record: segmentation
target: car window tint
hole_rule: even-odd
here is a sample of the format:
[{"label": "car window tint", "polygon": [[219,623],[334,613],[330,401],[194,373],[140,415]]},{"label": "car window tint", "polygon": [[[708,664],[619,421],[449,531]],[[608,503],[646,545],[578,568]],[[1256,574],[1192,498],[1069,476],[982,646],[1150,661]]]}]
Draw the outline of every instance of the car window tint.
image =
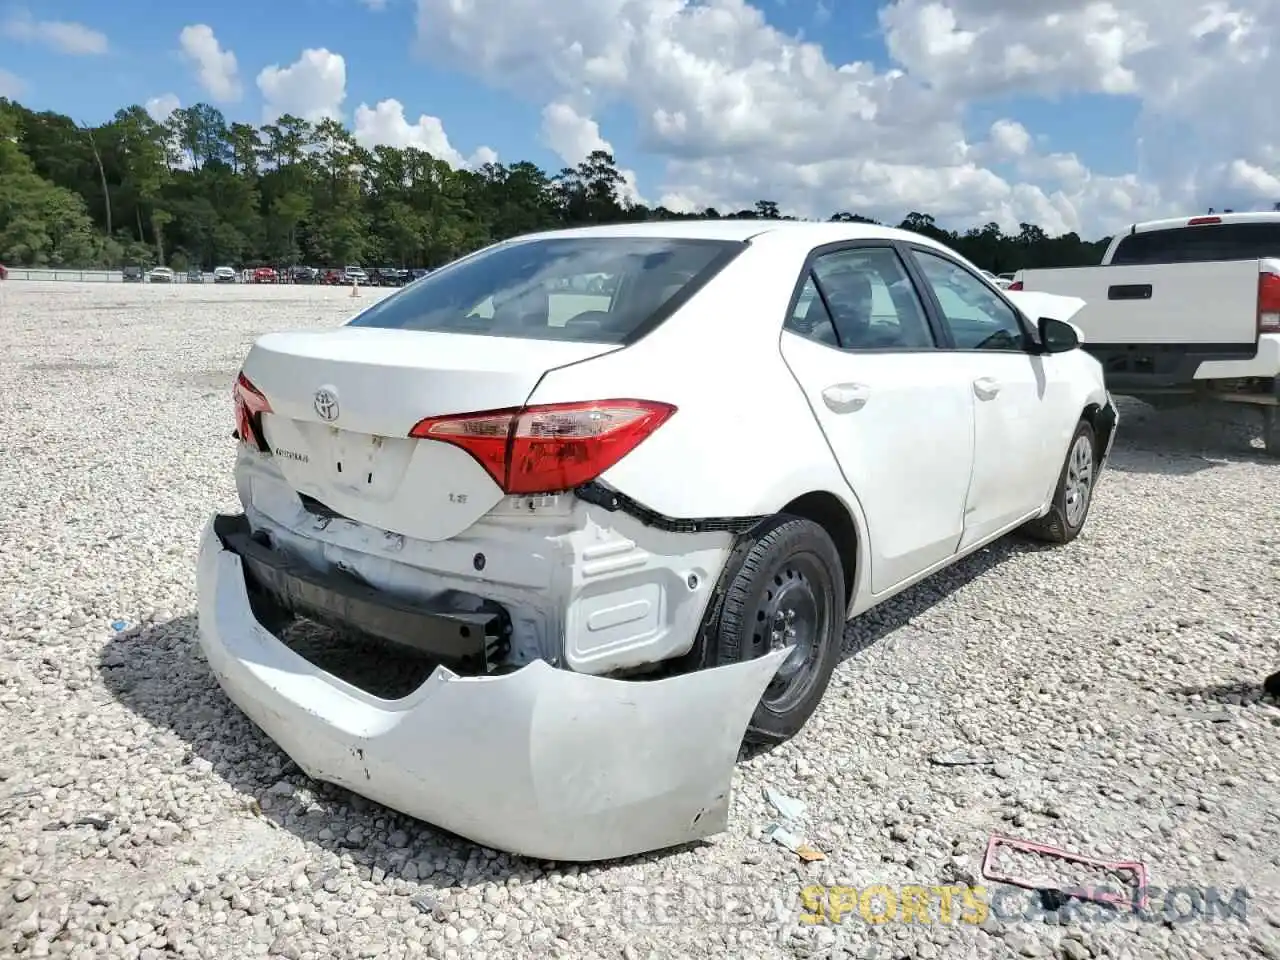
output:
[{"label": "car window tint", "polygon": [[830,311],[841,348],[850,350],[879,349],[883,350],[928,348],[934,346],[934,340],[918,295],[897,253],[890,247],[857,247],[821,255],[815,260],[813,270]]},{"label": "car window tint", "polygon": [[662,310],[670,300],[718,271],[743,244],[737,242],[645,237],[558,237],[519,241],[496,246],[431,273],[375,305],[351,321],[351,326],[621,344]]},{"label": "car window tint", "polygon": [[819,343],[838,348],[839,343],[831,317],[818,293],[812,272],[810,270],[794,309],[784,325],[785,329]]},{"label": "car window tint", "polygon": [[1020,351],[1026,350],[1026,336],[1014,310],[996,294],[988,283],[948,259],[916,249],[914,255],[939,303],[943,316],[958,349]]}]

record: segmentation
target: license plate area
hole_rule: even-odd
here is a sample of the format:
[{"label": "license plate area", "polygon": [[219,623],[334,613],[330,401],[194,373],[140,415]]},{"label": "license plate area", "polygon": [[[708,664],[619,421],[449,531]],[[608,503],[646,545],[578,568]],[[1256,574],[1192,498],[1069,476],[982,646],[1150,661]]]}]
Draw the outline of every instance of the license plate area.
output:
[{"label": "license plate area", "polygon": [[378,453],[383,449],[384,437],[330,428],[327,446],[328,450],[327,465],[331,475],[331,480],[345,486],[373,486],[377,468]]},{"label": "license plate area", "polygon": [[378,496],[394,492],[408,465],[412,452],[412,440],[374,435],[332,428],[328,428],[322,443],[326,481],[333,486],[350,492]]}]

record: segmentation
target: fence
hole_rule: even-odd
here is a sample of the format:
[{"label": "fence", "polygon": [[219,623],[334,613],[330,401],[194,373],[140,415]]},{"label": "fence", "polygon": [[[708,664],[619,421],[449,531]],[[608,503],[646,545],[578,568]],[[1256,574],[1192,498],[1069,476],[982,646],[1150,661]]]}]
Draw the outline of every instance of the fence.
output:
[{"label": "fence", "polygon": [[[8,267],[8,280],[98,282],[120,283],[125,281],[121,270],[112,270],[28,268]],[[189,282],[185,273],[175,273],[173,283],[184,283]],[[204,274],[204,282],[212,282],[212,274]],[[143,282],[150,282],[144,277]]]}]

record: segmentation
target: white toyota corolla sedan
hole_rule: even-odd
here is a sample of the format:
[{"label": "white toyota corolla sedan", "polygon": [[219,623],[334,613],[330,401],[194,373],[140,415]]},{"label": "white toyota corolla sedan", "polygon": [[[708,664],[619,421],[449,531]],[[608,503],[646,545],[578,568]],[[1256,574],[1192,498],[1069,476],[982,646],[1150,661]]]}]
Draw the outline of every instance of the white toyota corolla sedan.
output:
[{"label": "white toyota corolla sedan", "polygon": [[[251,348],[235,386],[239,514],[215,514],[203,536],[199,566],[201,644],[227,695],[307,772],[478,842],[555,861],[604,859],[691,841],[726,828],[731,774],[741,741],[780,742],[798,733],[820,702],[839,657],[846,620],[1015,529],[1061,544],[1083,527],[1118,421],[1098,363],[1079,348],[1078,299],[999,291],[957,254],[919,235],[862,224],[741,221],[666,222],[577,229],[519,237],[469,255],[372,305],[337,329],[267,334]],[[331,630],[335,643],[383,644],[422,664],[421,682],[392,699],[296,650],[286,635],[298,622]]]}]

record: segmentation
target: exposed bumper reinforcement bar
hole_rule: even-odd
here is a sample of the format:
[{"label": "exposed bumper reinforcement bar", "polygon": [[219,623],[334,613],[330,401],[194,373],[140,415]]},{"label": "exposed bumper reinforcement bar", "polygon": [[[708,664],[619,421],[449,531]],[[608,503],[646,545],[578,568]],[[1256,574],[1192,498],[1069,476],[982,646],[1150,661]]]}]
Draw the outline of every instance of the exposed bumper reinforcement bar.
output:
[{"label": "exposed bumper reinforcement bar", "polygon": [[538,661],[504,676],[462,677],[441,666],[413,693],[394,702],[377,698],[319,669],[281,643],[254,617],[246,587],[244,560],[219,539],[215,517],[203,534],[198,564],[200,642],[215,676],[230,699],[311,777],[343,786],[382,804],[488,846],[525,856],[564,861],[595,861],[636,854],[694,841],[727,828],[731,778],[746,727],[760,697],[790,648],[747,662],[654,681],[623,681],[572,673]]},{"label": "exposed bumper reinforcement bar", "polygon": [[392,597],[342,573],[322,573],[255,538],[244,514],[215,516],[212,527],[223,548],[240,557],[250,591],[261,590],[285,611],[339,628],[355,629],[371,637],[414,649],[455,667],[463,664],[481,666],[499,655],[511,632],[506,612],[495,605],[473,612],[442,604],[415,603]]}]

